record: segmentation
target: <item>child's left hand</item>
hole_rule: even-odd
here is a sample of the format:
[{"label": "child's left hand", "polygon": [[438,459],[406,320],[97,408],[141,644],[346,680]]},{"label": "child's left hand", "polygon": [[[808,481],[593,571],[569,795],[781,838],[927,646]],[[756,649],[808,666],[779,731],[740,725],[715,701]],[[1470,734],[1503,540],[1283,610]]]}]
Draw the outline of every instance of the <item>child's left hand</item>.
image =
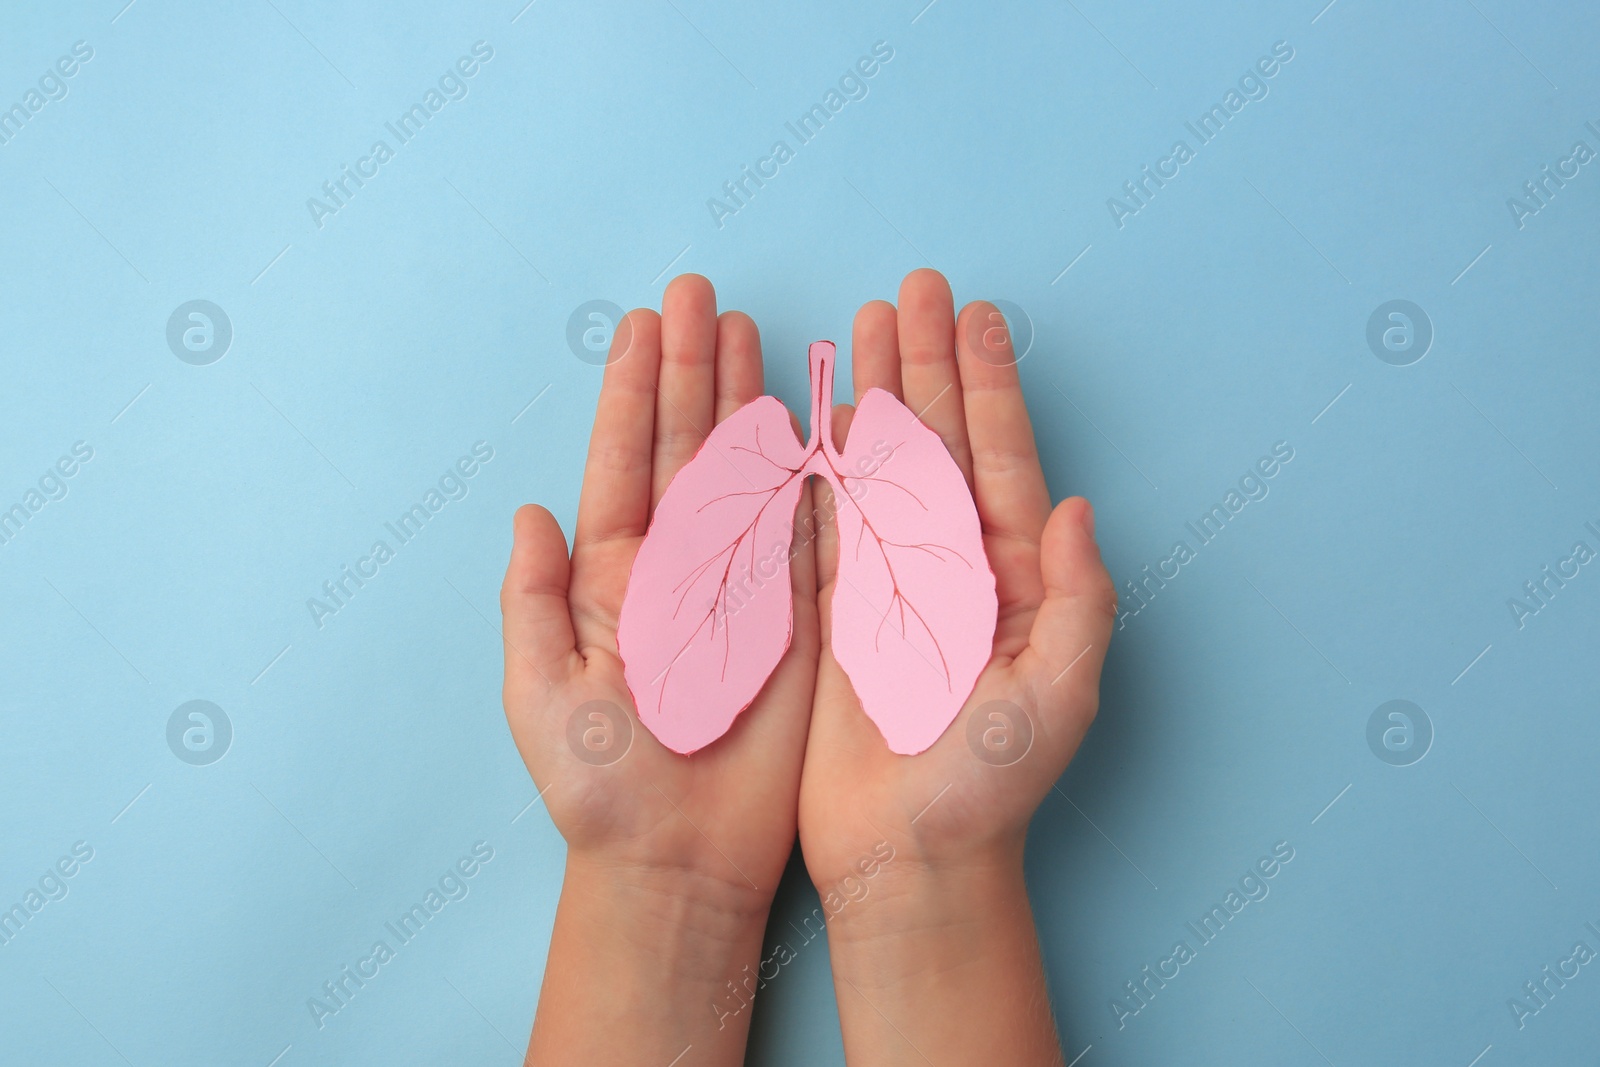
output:
[{"label": "child's left hand", "polygon": [[[724,986],[757,958],[769,906],[795,841],[799,782],[819,653],[815,566],[808,538],[798,537],[790,571],[795,592],[793,634],[788,652],[754,703],[715,744],[687,758],[667,749],[639,724],[618,654],[616,627],[630,571],[653,511],[674,474],[694,455],[713,426],[764,391],[757,326],[741,312],[716,315],[714,291],[705,278],[686,274],[667,286],[660,315],[645,308],[631,312],[617,330],[592,433],[570,560],[562,531],[549,510],[529,504],[516,515],[514,545],[502,592],[505,648],[504,708],[517,746],[568,848],[567,873],[550,959],[585,960],[583,970],[546,983],[533,1045],[556,1055],[550,1062],[602,1062],[582,1054],[587,1040],[609,1049],[663,1047],[665,1063],[719,1019],[711,1006],[729,999]],[[558,1033],[568,996],[579,1003],[590,1033]],[[737,1043],[720,1034],[716,1046],[740,1060],[749,1012],[741,1013]],[[650,990],[615,986],[616,974],[649,974],[657,980]],[[590,701],[608,702],[616,714],[590,719]],[[582,941],[583,951],[569,954],[556,949],[564,937]],[[611,747],[588,748],[581,741],[588,730]],[[811,515],[810,488],[803,490],[798,514]],[[643,1044],[628,1041],[623,1032],[637,1032]]]}]

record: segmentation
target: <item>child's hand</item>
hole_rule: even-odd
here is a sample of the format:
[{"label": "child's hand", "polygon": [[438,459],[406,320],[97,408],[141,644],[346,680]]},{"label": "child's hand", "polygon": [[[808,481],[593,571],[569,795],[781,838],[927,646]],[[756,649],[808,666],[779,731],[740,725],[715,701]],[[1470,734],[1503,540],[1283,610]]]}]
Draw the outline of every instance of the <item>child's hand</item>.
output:
[{"label": "child's hand", "polygon": [[[928,751],[910,758],[892,753],[867,717],[829,649],[829,616],[840,547],[831,529],[818,538],[822,651],[801,791],[800,831],[807,868],[831,912],[829,939],[847,1051],[855,1062],[910,1060],[907,1041],[957,1062],[1053,1063],[1057,1054],[1022,876],[1023,841],[1031,816],[1073,755],[1096,713],[1100,672],[1115,614],[1115,593],[1094,541],[1092,512],[1082,498],[1051,506],[1007,336],[992,304],[973,303],[955,320],[949,284],[933,270],[919,270],[902,283],[899,310],[882,300],[862,307],[855,322],[852,355],[855,397],[876,386],[894,393],[941,437],[973,487],[999,603],[993,655],[960,716]],[[834,411],[835,439],[843,446],[854,408],[840,404]],[[884,840],[895,858],[882,865],[873,847]],[[831,511],[822,489],[817,507]]]},{"label": "child's hand", "polygon": [[[720,740],[689,758],[671,752],[639,725],[618,655],[616,628],[630,569],[656,505],[674,474],[695,454],[713,425],[764,392],[759,337],[751,318],[735,311],[717,317],[713,289],[705,278],[687,274],[668,285],[661,313],[633,310],[617,330],[592,433],[570,562],[563,534],[550,512],[534,504],[520,509],[502,599],[505,630],[505,709],[516,744],[568,848],[567,872],[533,1046],[551,1056],[537,1062],[608,1063],[610,1054],[666,1064],[693,1042],[697,1062],[740,1061],[749,1014],[724,986],[757,960],[768,907],[795,840],[797,795],[818,655],[815,566],[810,546],[801,542],[791,563],[795,623],[790,648],[759,697]],[[608,702],[622,714],[597,717],[592,701]],[[811,495],[804,491],[799,513],[810,515]]]}]

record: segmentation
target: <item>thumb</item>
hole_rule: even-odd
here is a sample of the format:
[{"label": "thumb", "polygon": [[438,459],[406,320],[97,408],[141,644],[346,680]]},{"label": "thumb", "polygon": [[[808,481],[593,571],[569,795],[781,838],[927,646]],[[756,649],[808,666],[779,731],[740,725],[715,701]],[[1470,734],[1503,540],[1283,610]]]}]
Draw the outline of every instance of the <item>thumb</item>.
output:
[{"label": "thumb", "polygon": [[500,597],[504,628],[506,697],[538,695],[565,681],[580,664],[567,599],[570,568],[565,536],[553,515],[545,508],[532,503],[519,509],[514,518],[512,551]]},{"label": "thumb", "polygon": [[1098,705],[1099,677],[1117,613],[1116,591],[1094,538],[1094,513],[1087,500],[1076,496],[1058,504],[1048,519],[1041,542],[1041,562],[1044,597],[1035,617],[1027,649],[1016,662],[1031,686],[1042,712],[1064,707],[1069,714],[1088,714],[1081,726],[1086,728]]}]

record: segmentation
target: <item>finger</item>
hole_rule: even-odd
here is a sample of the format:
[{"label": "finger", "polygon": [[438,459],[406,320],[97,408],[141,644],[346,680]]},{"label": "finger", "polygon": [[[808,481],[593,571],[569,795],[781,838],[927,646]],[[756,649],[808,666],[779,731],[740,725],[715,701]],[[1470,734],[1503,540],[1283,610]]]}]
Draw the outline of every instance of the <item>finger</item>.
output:
[{"label": "finger", "polygon": [[834,404],[831,410],[831,429],[836,450],[842,454],[846,446],[849,432],[855,412],[855,406],[850,404]]},{"label": "finger", "polygon": [[[816,545],[817,590],[830,590],[837,573],[838,551],[838,535],[836,523],[837,500],[831,484],[819,478],[816,482],[815,505],[818,516]],[[833,439],[837,448],[846,440],[855,410],[851,405],[838,404],[833,407],[831,417]]]},{"label": "finger", "polygon": [[717,318],[715,377],[715,423],[720,423],[744,405],[763,394],[763,372],[759,333],[755,322],[743,312],[729,311]]},{"label": "finger", "polygon": [[972,465],[956,358],[953,300],[948,283],[940,273],[930,269],[920,269],[908,275],[901,286],[896,326],[905,403],[923,422],[938,433],[971,486]]},{"label": "finger", "polygon": [[577,546],[643,535],[648,525],[652,471],[653,437],[660,356],[660,317],[651,309],[636,309],[627,314],[614,335],[610,361],[606,366],[589,446],[577,518],[575,541]]},{"label": "finger", "polygon": [[886,301],[876,300],[864,305],[857,314],[853,324],[851,358],[854,394],[857,405],[868,388],[882,388],[903,401],[897,331],[897,314],[894,305]]},{"label": "finger", "polygon": [[664,293],[661,326],[661,367],[654,430],[654,467],[651,498],[652,509],[660,500],[673,476],[697,452],[714,422],[717,325],[714,292],[707,278],[689,273],[673,279]]},{"label": "finger", "polygon": [[[1040,709],[1067,708],[1069,714],[1092,716],[1097,700],[1100,670],[1111,637],[1117,600],[1114,584],[1104,566],[1093,535],[1094,513],[1086,500],[1075,496],[1057,506],[1047,522],[1042,541],[1042,574],[1045,596],[1034,618],[1029,644],[1014,664],[1033,689]],[[1079,726],[1087,729],[1087,717]]]},{"label": "finger", "polygon": [[508,704],[514,704],[562,683],[579,664],[568,603],[569,559],[565,537],[554,516],[542,506],[531,504],[520,508],[514,516],[512,550],[500,594],[505,652],[505,681]]},{"label": "finger", "polygon": [[807,479],[803,485],[798,503],[791,546],[790,567],[791,584],[797,619],[802,611],[814,610],[817,590],[816,542],[819,531],[812,480]]},{"label": "finger", "polygon": [[1005,321],[994,305],[979,300],[963,308],[956,333],[962,399],[971,450],[974,494],[996,578],[1001,620],[1035,610],[1042,599],[1044,587],[1040,575],[1039,544],[1052,509]]}]

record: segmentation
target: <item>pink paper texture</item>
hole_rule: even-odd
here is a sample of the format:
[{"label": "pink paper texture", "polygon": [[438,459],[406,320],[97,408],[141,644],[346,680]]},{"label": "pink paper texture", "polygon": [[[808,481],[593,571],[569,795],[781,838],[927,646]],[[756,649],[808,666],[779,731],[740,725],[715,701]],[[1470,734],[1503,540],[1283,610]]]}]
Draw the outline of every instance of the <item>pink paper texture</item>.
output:
[{"label": "pink paper texture", "polygon": [[817,474],[833,486],[840,545],[839,568],[832,606],[832,651],[892,751],[914,755],[933,744],[958,714],[991,652],[997,604],[977,513],[965,480],[940,439],[890,393],[871,389],[859,404],[843,454],[834,448],[829,431],[835,346],[823,340],[811,345],[811,435],[806,446],[795,440],[783,405],[773,397],[759,397],[718,426],[665,492],[633,567],[618,629],[619,649],[643,725],[675,752],[690,753],[714,741],[755,698],[788,647],[793,617],[789,564],[795,507],[804,477]]},{"label": "pink paper texture", "polygon": [[631,572],[618,627],[619,649],[642,724],[666,746],[683,754],[698,750],[727,732],[736,716],[752,702],[788,647],[792,629],[792,593],[789,575],[789,553],[806,452],[792,433],[788,411],[778,399],[766,395],[741,408],[713,430],[700,450],[674,477],[659,503]]}]

